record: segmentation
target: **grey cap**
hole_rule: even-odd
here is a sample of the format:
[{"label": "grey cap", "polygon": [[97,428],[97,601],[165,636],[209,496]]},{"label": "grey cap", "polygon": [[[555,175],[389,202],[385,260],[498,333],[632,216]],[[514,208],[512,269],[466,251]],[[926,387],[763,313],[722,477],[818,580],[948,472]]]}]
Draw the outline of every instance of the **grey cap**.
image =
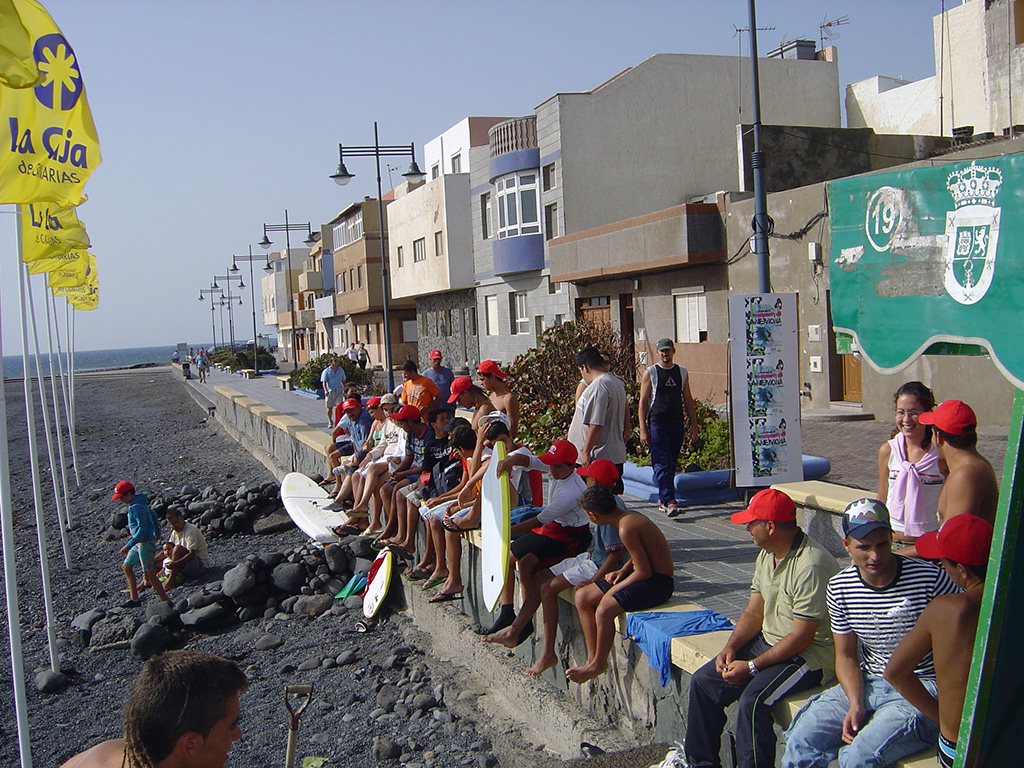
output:
[{"label": "grey cap", "polygon": [[667,337],[658,340],[657,345],[657,351],[668,350],[675,350],[675,344],[673,340]]}]

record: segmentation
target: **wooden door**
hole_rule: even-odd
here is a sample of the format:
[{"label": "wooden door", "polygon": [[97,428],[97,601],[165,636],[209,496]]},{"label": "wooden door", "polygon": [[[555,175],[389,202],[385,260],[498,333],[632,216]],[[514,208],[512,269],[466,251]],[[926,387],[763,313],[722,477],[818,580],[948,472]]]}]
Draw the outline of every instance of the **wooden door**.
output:
[{"label": "wooden door", "polygon": [[856,354],[844,354],[840,355],[842,362],[842,401],[862,402],[861,366],[861,360]]}]

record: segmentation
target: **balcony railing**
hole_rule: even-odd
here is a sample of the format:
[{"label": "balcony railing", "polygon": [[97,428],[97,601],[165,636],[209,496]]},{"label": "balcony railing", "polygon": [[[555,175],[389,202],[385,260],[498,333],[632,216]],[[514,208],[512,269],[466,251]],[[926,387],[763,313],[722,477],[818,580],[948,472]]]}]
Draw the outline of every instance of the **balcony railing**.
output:
[{"label": "balcony railing", "polygon": [[313,291],[323,291],[323,284],[322,273],[318,271],[306,271],[299,274],[298,287],[300,292]]},{"label": "balcony railing", "polygon": [[305,310],[298,310],[295,312],[297,328],[313,328],[315,325],[315,313],[313,309],[307,309]]},{"label": "balcony railing", "polygon": [[489,141],[490,157],[493,158],[507,153],[537,148],[536,116],[526,116],[505,121],[492,127],[489,132]]}]

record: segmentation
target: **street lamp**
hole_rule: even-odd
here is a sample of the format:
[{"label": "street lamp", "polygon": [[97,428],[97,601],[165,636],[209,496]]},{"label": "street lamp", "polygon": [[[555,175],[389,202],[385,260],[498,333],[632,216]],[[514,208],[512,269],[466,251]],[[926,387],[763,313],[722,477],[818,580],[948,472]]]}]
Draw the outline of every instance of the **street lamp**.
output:
[{"label": "street lamp", "polygon": [[[214,275],[214,282],[212,287],[219,288],[215,280],[222,279],[227,282],[227,289],[224,294],[225,304],[221,305],[228,307],[230,335],[230,347],[232,355],[234,354],[233,308],[231,289],[231,280],[237,280],[240,288],[244,289],[245,285],[241,276],[228,273],[224,275]],[[241,304],[241,299],[239,296],[239,304]]]},{"label": "street lamp", "polygon": [[292,339],[291,343],[293,363],[297,362],[295,358],[295,325],[294,294],[292,288],[292,269],[290,249],[290,231],[307,231],[307,238],[303,241],[306,245],[311,247],[315,242],[310,222],[302,224],[289,222],[287,209],[285,209],[285,224],[268,224],[264,223],[263,228],[264,233],[263,239],[257,244],[266,251],[272,244],[267,233],[271,231],[284,231],[286,238],[286,248],[287,270],[286,280],[289,297],[289,306],[291,322],[291,333]]},{"label": "street lamp", "polygon": [[[258,354],[258,339],[256,305],[255,306],[253,261],[260,258],[253,255],[250,244],[248,256],[241,256],[233,255],[232,265],[228,271],[231,274],[237,274],[239,270],[237,266],[237,260],[248,261],[250,266],[250,289],[252,305],[253,329],[253,367],[255,371],[254,375],[259,377]],[[273,267],[269,264],[269,254],[266,258],[266,263],[263,269],[269,274],[273,272]]]},{"label": "street lamp", "polygon": [[[211,310],[211,323],[213,343],[213,348],[217,347],[216,338],[215,307],[216,303],[211,295],[211,302],[210,306]],[[204,294],[213,294],[216,293],[222,296],[223,294],[222,290],[214,284],[208,289],[200,289],[198,300],[200,301],[204,301]]]},{"label": "street lamp", "polygon": [[382,276],[382,297],[383,313],[385,365],[387,372],[389,391],[395,388],[392,355],[389,310],[388,254],[384,244],[384,208],[382,198],[381,171],[380,157],[407,156],[411,158],[409,169],[403,176],[412,184],[424,181],[425,175],[416,163],[414,144],[404,145],[379,145],[378,124],[374,121],[374,145],[345,147],[339,142],[339,163],[337,171],[331,177],[340,187],[345,185],[355,176],[346,169],[344,159],[346,152],[350,157],[373,156],[376,160],[378,203],[380,252]]}]

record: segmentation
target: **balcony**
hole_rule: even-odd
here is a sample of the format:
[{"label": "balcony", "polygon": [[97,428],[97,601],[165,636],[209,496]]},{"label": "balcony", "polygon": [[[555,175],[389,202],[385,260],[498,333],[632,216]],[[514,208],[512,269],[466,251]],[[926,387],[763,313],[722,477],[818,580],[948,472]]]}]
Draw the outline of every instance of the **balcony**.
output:
[{"label": "balcony", "polygon": [[490,155],[491,159],[504,154],[537,148],[536,117],[531,115],[505,121],[492,127],[489,132],[489,141]]},{"label": "balcony", "polygon": [[305,309],[303,310],[296,310],[295,314],[296,318],[296,327],[301,328],[313,328],[315,325],[315,309]]},{"label": "balcony", "polygon": [[322,273],[319,271],[304,271],[299,274],[298,281],[298,290],[301,292],[314,291],[323,292],[323,284]]}]

